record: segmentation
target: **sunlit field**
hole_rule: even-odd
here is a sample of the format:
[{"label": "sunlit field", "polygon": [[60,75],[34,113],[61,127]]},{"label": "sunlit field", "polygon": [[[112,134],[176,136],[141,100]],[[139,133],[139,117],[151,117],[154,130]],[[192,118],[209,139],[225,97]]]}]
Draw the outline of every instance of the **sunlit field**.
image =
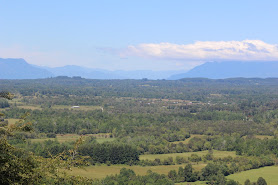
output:
[{"label": "sunlit field", "polygon": [[[43,138],[35,139],[31,139],[31,142],[42,142],[48,140],[53,140],[57,139],[59,143],[70,142],[74,142],[80,138],[81,136],[76,134],[58,134],[57,133],[56,138]],[[82,137],[87,138],[85,137],[91,136],[96,137],[96,140],[100,143],[102,143],[108,141],[114,141],[115,139],[116,138],[111,138],[110,139],[109,134],[105,133],[101,134],[89,134],[82,136]]]},{"label": "sunlit field", "polygon": [[252,182],[256,182],[258,178],[259,177],[263,177],[269,185],[277,185],[278,183],[278,166],[272,166],[268,167],[264,167],[262,168],[245,171],[227,176],[227,179],[230,179],[235,180],[241,183],[242,184],[244,184],[245,180],[248,179]]},{"label": "sunlit field", "polygon": [[[145,159],[152,160],[158,159],[162,160],[167,159],[169,157],[173,157],[174,161],[177,156],[182,157],[188,158],[189,157],[193,154],[198,154],[196,155],[202,156],[208,154],[208,151],[200,151],[198,152],[192,152],[180,153],[162,154],[156,154],[144,155],[140,155],[140,160],[147,160]],[[221,158],[231,156],[231,157],[235,157],[236,155],[236,153],[232,151],[221,151],[213,150],[213,156],[217,158]]]},{"label": "sunlit field", "polygon": [[[178,170],[179,167],[184,167],[185,165],[186,164],[183,164],[179,165],[170,165],[164,166],[166,165],[156,166],[144,166],[146,167],[141,166],[137,166],[119,165],[114,165],[108,166],[104,165],[98,166],[91,166],[83,168],[72,168],[72,171],[67,172],[71,175],[80,176],[89,178],[98,179],[104,178],[108,175],[112,175],[119,174],[121,169],[124,168],[133,169],[136,174],[141,175],[146,175],[148,170],[159,173],[159,174],[163,174],[167,175],[170,170]],[[204,166],[205,168],[206,164],[197,164],[192,167],[196,170],[201,170]]]}]

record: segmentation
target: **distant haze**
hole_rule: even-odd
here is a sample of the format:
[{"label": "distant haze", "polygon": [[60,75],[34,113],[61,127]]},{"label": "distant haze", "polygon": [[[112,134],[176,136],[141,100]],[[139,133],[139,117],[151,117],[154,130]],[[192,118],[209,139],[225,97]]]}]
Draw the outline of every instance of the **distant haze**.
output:
[{"label": "distant haze", "polygon": [[32,79],[53,77],[60,76],[66,76],[70,77],[79,76],[83,78],[94,79],[140,79],[144,78],[153,79],[167,79],[172,75],[186,72],[185,70],[173,71],[157,71],[147,70],[125,71],[111,71],[98,69],[94,69],[77,66],[71,65],[60,67],[55,68],[43,67],[38,66],[29,64],[23,59],[10,59],[12,58],[4,59],[0,58],[0,79]]},{"label": "distant haze", "polygon": [[196,67],[189,71],[182,70],[178,71],[157,71],[147,70],[125,71],[120,70],[116,71],[111,71],[99,69],[94,69],[71,65],[66,66],[62,67],[53,68],[45,67],[41,67],[29,64],[23,59],[0,59],[0,79],[29,79],[44,78],[60,76],[66,76],[70,77],[79,76],[83,78],[94,79],[141,79],[146,78],[155,80],[158,79],[163,79],[176,80],[184,78],[196,78],[201,77],[206,78],[219,79],[240,77],[251,78],[255,77],[262,78],[274,77],[278,77],[278,62],[242,62],[238,61],[222,62],[209,62],[200,65]]},{"label": "distant haze", "polygon": [[237,77],[252,78],[256,77],[261,78],[278,77],[278,62],[247,62],[232,61],[228,62],[208,62],[199,66],[196,67],[189,71],[185,73],[174,75],[169,78],[169,79],[174,80],[184,78],[197,78],[199,77],[215,79],[235,78]]}]

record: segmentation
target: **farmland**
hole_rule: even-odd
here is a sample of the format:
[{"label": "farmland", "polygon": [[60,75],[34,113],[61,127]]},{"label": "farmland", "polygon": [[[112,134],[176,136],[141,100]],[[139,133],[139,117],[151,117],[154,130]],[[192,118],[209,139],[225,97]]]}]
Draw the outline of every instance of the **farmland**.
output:
[{"label": "farmland", "polygon": [[[268,79],[232,79],[224,81],[204,79],[186,79],[178,81],[122,80],[96,80],[76,79],[61,77],[61,78],[7,82],[0,81],[5,89],[11,89],[15,96],[14,100],[2,100],[3,122],[0,126],[12,128],[29,126],[24,132],[17,128],[12,135],[7,137],[7,142],[17,149],[22,149],[46,160],[55,160],[63,155],[62,159],[69,159],[84,160],[75,164],[86,164],[83,169],[75,166],[71,166],[72,171],[68,171],[69,175],[84,177],[91,179],[96,183],[118,181],[117,178],[124,177],[128,174],[138,178],[146,178],[151,179],[156,175],[165,182],[187,184],[187,183],[196,184],[213,181],[213,179],[224,180],[240,178],[243,182],[246,176],[241,174],[250,173],[269,168],[275,168],[277,163],[278,133],[277,129],[278,111],[277,107],[278,89],[276,82]],[[271,176],[259,171],[268,182]],[[59,166],[60,171],[66,170]],[[258,82],[264,86],[258,86]]]},{"label": "farmland", "polygon": [[31,139],[31,142],[42,142],[48,140],[56,140],[60,143],[69,142],[73,142],[77,141],[80,137],[85,137],[83,138],[90,137],[96,137],[97,141],[101,143],[106,142],[113,141],[116,139],[114,138],[109,138],[110,134],[105,133],[103,134],[91,134],[82,136],[75,134],[58,134],[57,133],[56,138],[43,138],[35,139]]},{"label": "farmland", "polygon": [[[207,151],[202,151],[198,152],[192,152],[180,153],[162,154],[142,155],[140,156],[140,160],[153,160],[158,159],[162,160],[166,159],[170,157],[176,158],[177,156],[182,157],[188,158],[189,157],[193,154],[195,154],[199,156],[203,156],[207,154],[209,152]],[[235,152],[225,151],[218,151],[214,150],[213,153],[214,157],[219,158],[227,157],[229,156],[234,157],[236,156]]]},{"label": "farmland", "polygon": [[[116,165],[108,166],[104,165],[100,165],[102,166],[92,166],[83,168],[72,168],[72,171],[67,172],[72,175],[79,175],[85,177],[96,179],[100,179],[105,177],[108,175],[112,175],[119,174],[119,173],[122,168],[125,168],[133,170],[136,174],[141,175],[146,175],[149,169],[150,170],[159,173],[159,174],[163,174],[167,175],[170,170],[178,170],[179,167],[184,167],[184,165],[180,165],[154,166],[144,166],[146,167],[140,166],[136,166]],[[193,165],[194,169],[200,170],[206,165],[204,164],[195,164],[197,165]]]},{"label": "farmland", "polygon": [[278,171],[278,167],[276,166],[273,166],[269,167],[264,167],[259,169],[255,169],[239,173],[234,174],[227,177],[228,179],[232,179],[237,181],[243,184],[244,183],[246,179],[248,179],[252,182],[256,182],[258,178],[258,177],[262,177],[266,180],[269,185],[274,185],[278,184],[278,175],[277,177]]}]

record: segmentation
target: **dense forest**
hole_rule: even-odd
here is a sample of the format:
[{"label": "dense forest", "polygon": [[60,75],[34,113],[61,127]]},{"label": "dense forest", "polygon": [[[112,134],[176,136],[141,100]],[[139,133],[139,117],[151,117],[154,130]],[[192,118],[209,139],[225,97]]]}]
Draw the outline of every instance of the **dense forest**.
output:
[{"label": "dense forest", "polygon": [[[7,151],[7,156],[2,158],[1,165],[6,165],[11,162],[7,157],[11,155],[18,159],[25,155],[30,160],[27,165],[21,161],[22,171],[16,173],[24,174],[25,169],[28,175],[23,175],[4,181],[6,168],[1,169],[2,184],[13,184],[27,182],[30,178],[37,179],[30,184],[49,183],[72,184],[76,183],[91,184],[172,184],[176,183],[202,181],[209,184],[240,184],[236,181],[227,179],[228,175],[266,166],[272,166],[278,164],[278,79],[274,78],[264,79],[253,78],[249,79],[242,78],[217,80],[199,78],[195,79],[184,79],[175,81],[161,80],[90,80],[77,77],[59,77],[54,78],[31,80],[0,80],[0,91],[13,93],[13,98],[2,97],[0,101],[1,117],[0,121],[1,135],[1,147]],[[104,178],[90,178],[52,174],[57,178],[51,181],[46,172],[41,178],[41,164],[48,163],[59,158],[58,165],[70,161],[69,166],[101,167],[104,165],[108,167],[120,165],[126,167],[176,166],[174,170],[169,169],[167,175],[149,171],[144,175],[138,175],[132,169],[122,168],[120,173],[111,175]],[[216,152],[235,152],[234,156],[218,156]],[[267,183],[261,176],[255,184]],[[69,136],[76,137],[74,140],[60,140]],[[199,164],[203,165],[201,169],[194,168]],[[157,156],[151,159],[144,156]],[[74,162],[68,158],[79,159]],[[159,158],[165,154],[168,158]],[[17,126],[21,129],[10,129]],[[61,165],[54,168],[62,169]],[[36,178],[31,174],[36,172]],[[190,153],[189,157],[183,156]]]}]

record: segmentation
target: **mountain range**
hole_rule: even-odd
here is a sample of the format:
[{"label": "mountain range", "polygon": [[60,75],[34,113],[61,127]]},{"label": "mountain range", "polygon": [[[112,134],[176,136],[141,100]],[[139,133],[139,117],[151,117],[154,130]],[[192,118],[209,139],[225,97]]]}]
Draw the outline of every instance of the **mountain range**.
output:
[{"label": "mountain range", "polygon": [[220,79],[241,77],[248,78],[259,78],[278,77],[278,62],[242,62],[238,61],[222,62],[208,62],[194,68],[188,71],[184,70],[176,71],[159,71],[145,70],[125,71],[119,70],[115,71],[111,71],[99,69],[94,69],[83,67],[71,65],[60,67],[53,68],[37,66],[35,65],[29,64],[23,59],[16,59],[10,58],[6,59],[0,58],[0,79],[30,79],[45,78],[61,76],[66,76],[70,77],[79,76],[83,78],[92,79],[141,79],[145,78],[150,79],[159,79],[176,80],[184,78],[203,78]]},{"label": "mountain range", "polygon": [[170,80],[175,80],[185,78],[200,78],[221,79],[241,77],[246,78],[263,78],[278,77],[278,62],[247,62],[233,61],[230,61],[226,62],[208,62],[198,66],[185,73],[177,74],[173,75],[167,79]]},{"label": "mountain range", "polygon": [[52,75],[52,73],[45,69],[34,66],[29,64],[23,59],[4,59],[0,58],[0,79],[31,79],[44,78],[51,77]]},{"label": "mountain range", "polygon": [[92,79],[141,79],[145,78],[150,79],[166,79],[173,75],[186,72],[186,70],[174,71],[161,71],[143,70],[125,71],[119,70],[115,71],[111,71],[99,69],[94,69],[72,65],[68,65],[66,66],[53,68],[47,67],[43,67],[29,64],[23,59],[18,59],[8,58],[6,59],[0,58],[0,79],[29,79],[46,78],[60,76],[66,76],[70,77],[79,76],[83,78]]}]

